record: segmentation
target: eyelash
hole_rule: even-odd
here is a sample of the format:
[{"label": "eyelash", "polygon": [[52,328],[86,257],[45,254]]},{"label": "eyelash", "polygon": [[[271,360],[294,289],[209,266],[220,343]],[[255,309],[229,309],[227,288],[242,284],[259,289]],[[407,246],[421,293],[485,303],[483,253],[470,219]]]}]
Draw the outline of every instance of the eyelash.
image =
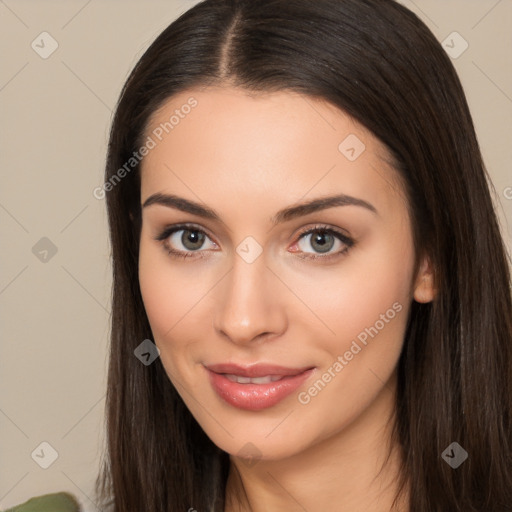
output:
[{"label": "eyelash", "polygon": [[[330,254],[326,256],[315,256],[308,253],[303,253],[303,255],[298,257],[302,259],[318,260],[329,261],[335,258],[341,257],[347,254],[350,249],[355,245],[355,241],[337,230],[324,225],[317,225],[312,228],[307,229],[301,232],[297,236],[297,242],[307,235],[317,232],[326,233],[332,235],[343,243],[346,247],[338,252]],[[202,250],[185,252],[176,250],[171,248],[168,243],[168,238],[176,232],[184,230],[201,233],[210,238],[204,230],[192,224],[181,224],[165,228],[160,234],[154,238],[161,243],[170,256],[177,258],[186,259],[191,257],[195,258],[197,253],[207,252]],[[199,258],[203,258],[206,256],[200,255]]]}]

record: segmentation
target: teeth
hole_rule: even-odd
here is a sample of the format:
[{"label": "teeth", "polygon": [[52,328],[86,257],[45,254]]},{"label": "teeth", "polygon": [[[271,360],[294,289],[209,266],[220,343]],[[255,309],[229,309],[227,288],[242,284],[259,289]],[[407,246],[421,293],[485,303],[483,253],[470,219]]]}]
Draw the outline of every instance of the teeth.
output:
[{"label": "teeth", "polygon": [[284,377],[280,375],[270,375],[261,377],[251,378],[242,376],[238,376],[233,374],[225,374],[223,375],[231,381],[236,382],[242,384],[266,384],[280,380]]}]

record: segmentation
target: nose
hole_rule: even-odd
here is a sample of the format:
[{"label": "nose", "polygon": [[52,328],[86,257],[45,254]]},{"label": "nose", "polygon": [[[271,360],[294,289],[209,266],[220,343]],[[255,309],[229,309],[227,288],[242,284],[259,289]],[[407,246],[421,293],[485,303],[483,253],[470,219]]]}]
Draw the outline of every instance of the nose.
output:
[{"label": "nose", "polygon": [[218,333],[236,344],[243,345],[259,343],[282,334],[287,326],[287,321],[282,293],[283,285],[271,269],[267,267],[267,263],[262,254],[254,262],[248,263],[236,254],[232,268],[217,287],[217,293],[214,298],[214,305],[213,326]]}]

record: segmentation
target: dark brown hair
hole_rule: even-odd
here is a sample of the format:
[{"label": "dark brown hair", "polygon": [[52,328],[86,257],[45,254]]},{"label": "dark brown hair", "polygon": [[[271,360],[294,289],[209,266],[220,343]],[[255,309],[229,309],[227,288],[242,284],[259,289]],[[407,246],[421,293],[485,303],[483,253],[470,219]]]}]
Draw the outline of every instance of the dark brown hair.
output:
[{"label": "dark brown hair", "polygon": [[[105,178],[109,181],[142,144],[149,117],[171,96],[196,86],[229,85],[253,92],[292,91],[328,101],[359,121],[387,146],[402,179],[412,218],[417,263],[426,253],[434,269],[437,294],[433,303],[411,305],[403,351],[398,362],[398,385],[393,439],[403,454],[399,490],[409,489],[412,512],[498,512],[512,509],[512,307],[509,265],[490,194],[492,186],[484,166],[465,95],[452,63],[432,33],[417,16],[393,0],[206,0],[189,9],[160,34],[136,65],[123,88],[112,125]],[[142,301],[138,278],[138,255],[141,221],[139,165],[106,193],[113,261],[113,283],[111,340],[106,409],[107,449],[96,492],[103,505],[111,501],[116,512],[223,511],[229,456],[213,444],[193,418],[170,381],[159,359],[147,367],[134,356],[134,349],[152,334]],[[461,466],[453,470],[440,455],[453,442],[459,443],[470,455]]]}]

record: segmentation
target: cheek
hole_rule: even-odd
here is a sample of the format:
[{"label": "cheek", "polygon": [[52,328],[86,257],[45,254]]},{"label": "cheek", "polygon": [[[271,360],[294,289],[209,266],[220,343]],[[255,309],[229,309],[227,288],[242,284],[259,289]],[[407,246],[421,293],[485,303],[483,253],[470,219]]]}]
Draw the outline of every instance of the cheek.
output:
[{"label": "cheek", "polygon": [[169,377],[180,391],[180,382],[186,380],[191,382],[197,378],[189,362],[201,359],[197,353],[204,335],[211,329],[211,315],[205,309],[208,303],[206,297],[215,283],[209,283],[208,279],[198,279],[198,271],[195,265],[171,260],[165,249],[155,246],[151,240],[141,239],[139,258],[139,283],[144,306],[154,338],[153,340],[160,350],[160,359]]},{"label": "cheek", "polygon": [[414,255],[403,247],[399,253],[390,246],[381,245],[381,250],[354,259],[328,287],[324,287],[323,299],[324,309],[317,303],[318,311],[323,311],[323,319],[334,333],[332,337],[319,329],[318,340],[323,340],[323,344],[316,347],[324,353],[316,380],[298,396],[298,400],[308,414],[304,416],[303,430],[314,432],[318,429],[318,417],[322,420],[323,436],[338,431],[341,425],[348,425],[373,403],[382,391],[387,392],[386,384],[391,377],[398,361],[403,344],[410,303],[410,284]]},{"label": "cheek", "polygon": [[[369,353],[362,358],[363,349],[356,359],[361,360],[375,354],[376,359],[384,357],[387,362],[397,357],[402,344],[411,298],[411,285],[414,255],[406,236],[404,242],[396,245],[384,240],[379,244],[375,244],[375,250],[369,251],[362,250],[346,259],[346,263],[340,266],[340,271],[324,275],[316,286],[302,292],[304,296],[313,297],[312,308],[329,328],[333,336],[322,336],[324,340],[331,340],[326,348],[331,356],[337,356],[349,350],[354,340]],[[375,348],[369,351],[365,348],[364,341],[374,344]]]},{"label": "cheek", "polygon": [[145,309],[154,335],[158,337],[161,332],[164,332],[172,327],[172,319],[169,314],[175,310],[173,302],[173,288],[169,287],[166,270],[155,251],[148,248],[148,244],[141,240],[139,258],[139,283]]},{"label": "cheek", "polygon": [[179,328],[180,321],[186,321],[186,314],[199,300],[201,292],[196,285],[192,286],[192,276],[187,276],[187,272],[183,271],[179,263],[172,262],[163,248],[151,247],[151,242],[141,241],[139,259],[139,282],[144,305],[156,343],[161,347],[165,339],[172,337]]}]

